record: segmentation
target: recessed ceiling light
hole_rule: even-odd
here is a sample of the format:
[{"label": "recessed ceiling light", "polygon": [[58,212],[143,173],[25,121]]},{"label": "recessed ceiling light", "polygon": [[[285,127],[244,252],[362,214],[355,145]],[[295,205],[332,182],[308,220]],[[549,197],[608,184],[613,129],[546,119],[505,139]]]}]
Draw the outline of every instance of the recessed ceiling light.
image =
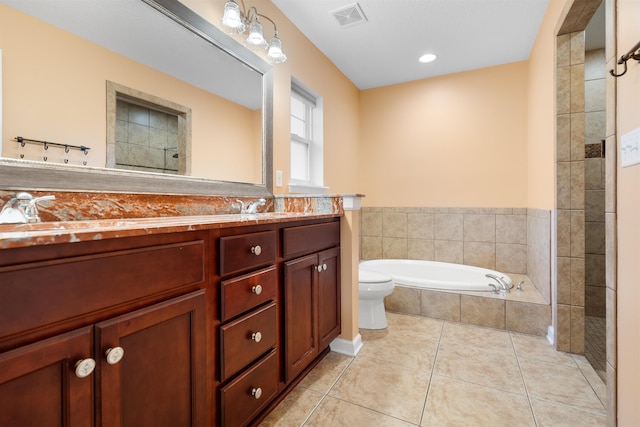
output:
[{"label": "recessed ceiling light", "polygon": [[419,58],[419,62],[424,63],[429,63],[435,61],[437,57],[436,55],[431,53],[428,53],[423,55]]}]

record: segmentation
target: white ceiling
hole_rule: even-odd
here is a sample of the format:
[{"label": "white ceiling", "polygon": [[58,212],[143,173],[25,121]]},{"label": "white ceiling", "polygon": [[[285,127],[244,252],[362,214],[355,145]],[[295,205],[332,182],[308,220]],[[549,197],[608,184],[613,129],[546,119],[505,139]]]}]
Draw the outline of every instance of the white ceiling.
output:
[{"label": "white ceiling", "polygon": [[[355,4],[356,0],[271,0],[360,90],[524,60],[528,58],[549,0],[357,0],[367,22],[340,28],[332,12]],[[425,53],[435,53],[439,58],[434,62],[425,65],[418,62],[418,57]],[[286,53],[286,36],[282,33],[283,47]]]}]

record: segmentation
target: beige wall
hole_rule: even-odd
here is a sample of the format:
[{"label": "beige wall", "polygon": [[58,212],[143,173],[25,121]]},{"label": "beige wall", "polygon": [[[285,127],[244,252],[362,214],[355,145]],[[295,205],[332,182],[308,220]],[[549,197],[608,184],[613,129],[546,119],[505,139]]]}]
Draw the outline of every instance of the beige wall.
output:
[{"label": "beige wall", "polygon": [[361,96],[361,169],[359,186],[366,195],[365,206],[498,207],[526,206],[526,190],[527,170],[526,156],[527,66],[526,61],[362,91]]},{"label": "beige wall", "polygon": [[[640,254],[640,164],[621,169],[618,162],[617,185],[618,264],[617,273],[617,294],[618,358],[617,362],[618,382],[618,417],[619,425],[626,426],[636,425],[640,419],[640,405],[638,405],[640,393],[640,297],[640,263],[638,262]],[[640,127],[640,63],[630,60],[628,74],[615,80],[617,100],[617,124],[618,146],[622,135]],[[640,1],[636,0],[617,1],[617,57],[623,55],[640,40],[640,28],[637,21],[640,14]]]},{"label": "beige wall", "polygon": [[[112,81],[173,102],[191,108],[193,123],[192,132],[194,153],[192,171],[193,176],[242,181],[255,181],[255,172],[249,168],[238,168],[229,158],[254,158],[255,113],[245,108],[116,54],[49,25],[45,24],[4,5],[0,5],[0,32],[6,33],[0,40],[3,53],[3,101],[2,156],[16,158],[23,152],[26,160],[42,160],[43,152],[41,146],[28,146],[23,149],[13,140],[16,136],[91,147],[88,157],[73,152],[90,166],[104,167],[106,158],[106,80]],[[62,161],[64,150],[48,150],[49,161]]]}]

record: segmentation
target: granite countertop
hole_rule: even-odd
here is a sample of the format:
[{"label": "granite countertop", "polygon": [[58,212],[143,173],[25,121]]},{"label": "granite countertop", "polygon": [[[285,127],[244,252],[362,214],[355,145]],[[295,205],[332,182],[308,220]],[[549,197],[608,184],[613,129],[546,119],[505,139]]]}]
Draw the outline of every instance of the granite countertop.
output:
[{"label": "granite countertop", "polygon": [[269,212],[254,214],[231,214],[157,217],[146,218],[62,221],[45,222],[25,224],[0,224],[0,249],[4,249],[53,244],[66,243],[136,236],[160,233],[178,232],[272,223],[300,220],[339,217],[338,213],[321,214],[317,213],[283,212]]}]

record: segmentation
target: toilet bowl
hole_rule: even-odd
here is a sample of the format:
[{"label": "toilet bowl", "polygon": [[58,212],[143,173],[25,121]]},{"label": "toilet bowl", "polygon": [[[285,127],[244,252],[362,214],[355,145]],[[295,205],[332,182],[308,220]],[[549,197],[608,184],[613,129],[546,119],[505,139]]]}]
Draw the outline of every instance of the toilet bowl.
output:
[{"label": "toilet bowl", "polygon": [[391,277],[383,274],[362,269],[359,269],[359,328],[368,329],[383,329],[387,327],[387,322],[384,304],[384,297],[391,294],[395,286]]}]

